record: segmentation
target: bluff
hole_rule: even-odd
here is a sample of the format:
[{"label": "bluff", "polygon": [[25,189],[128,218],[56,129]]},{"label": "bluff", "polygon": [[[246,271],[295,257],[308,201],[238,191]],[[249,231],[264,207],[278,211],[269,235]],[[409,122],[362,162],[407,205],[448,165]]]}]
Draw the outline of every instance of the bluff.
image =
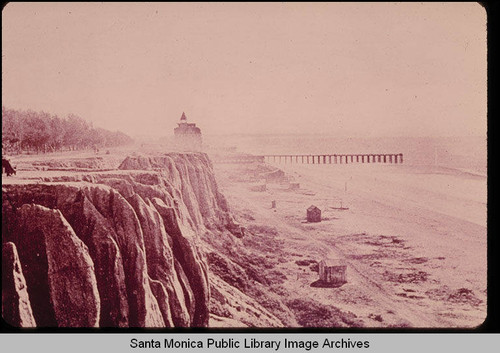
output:
[{"label": "bluff", "polygon": [[[2,186],[2,241],[3,245],[2,296],[2,313],[5,320],[13,326],[24,327],[205,327],[212,323],[244,326],[250,323],[262,326],[278,326],[282,323],[251,298],[210,270],[207,257],[217,253],[219,248],[243,236],[243,231],[233,219],[225,198],[218,188],[211,163],[205,153],[171,153],[158,156],[128,156],[116,170],[78,173],[67,171],[46,177],[42,171],[36,180],[5,181]],[[234,307],[249,307],[246,312],[233,315]],[[217,315],[211,313],[213,306],[218,308]]]}]

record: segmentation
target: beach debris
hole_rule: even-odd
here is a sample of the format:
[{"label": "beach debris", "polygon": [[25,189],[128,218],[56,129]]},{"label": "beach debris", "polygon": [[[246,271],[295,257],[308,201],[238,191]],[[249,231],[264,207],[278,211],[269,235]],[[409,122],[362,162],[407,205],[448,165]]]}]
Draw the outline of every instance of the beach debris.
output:
[{"label": "beach debris", "polygon": [[473,306],[477,306],[483,303],[483,301],[477,297],[471,289],[467,288],[461,288],[453,290],[447,286],[440,286],[442,287],[432,289],[425,292],[426,295],[431,299],[438,301],[446,301],[457,304],[469,304]]},{"label": "beach debris", "polygon": [[338,207],[330,207],[331,209],[340,210],[349,210],[349,207],[347,207],[343,205],[343,201],[341,199],[340,201],[340,206]]},{"label": "beach debris", "polygon": [[271,208],[274,209],[276,208],[276,201],[274,200],[272,200],[271,204]]},{"label": "beach debris", "polygon": [[293,182],[295,183],[290,183],[288,189],[291,190],[299,190],[300,188],[300,183],[297,183]]},{"label": "beach debris", "polygon": [[458,303],[468,303],[472,305],[478,305],[482,303],[482,300],[481,300],[477,298],[472,290],[467,288],[461,288],[459,289],[454,291],[448,296],[447,300],[451,302]]},{"label": "beach debris", "polygon": [[396,295],[402,297],[410,299],[423,299],[426,297],[422,296],[413,294],[403,293],[396,293]]},{"label": "beach debris", "polygon": [[391,282],[404,283],[419,283],[427,281],[429,276],[427,272],[422,271],[418,271],[406,273],[393,273],[386,270],[383,274],[384,279]]},{"label": "beach debris", "polygon": [[372,313],[368,316],[368,317],[376,321],[381,322],[383,321],[383,319],[381,315],[376,315]]},{"label": "beach debris", "polygon": [[419,264],[426,263],[429,259],[425,257],[416,257],[414,258],[406,259],[402,260],[402,261],[413,264]]},{"label": "beach debris", "polygon": [[317,261],[315,260],[309,259],[306,259],[302,260],[296,260],[295,263],[299,266],[308,266],[312,264],[317,263]]},{"label": "beach debris", "polygon": [[307,222],[321,222],[321,210],[317,207],[313,205],[311,205],[307,210]]}]

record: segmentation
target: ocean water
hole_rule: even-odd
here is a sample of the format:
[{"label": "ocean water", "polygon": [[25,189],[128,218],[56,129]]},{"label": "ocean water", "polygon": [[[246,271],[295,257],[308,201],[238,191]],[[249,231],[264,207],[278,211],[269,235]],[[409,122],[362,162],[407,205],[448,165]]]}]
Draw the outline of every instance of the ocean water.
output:
[{"label": "ocean water", "polygon": [[404,163],[409,165],[436,166],[462,170],[486,176],[487,170],[487,142],[486,137],[393,137],[343,138],[327,135],[298,134],[284,135],[232,135],[204,136],[204,144],[208,147],[220,147],[235,150],[239,152],[259,155],[268,154],[349,154],[404,153]]}]

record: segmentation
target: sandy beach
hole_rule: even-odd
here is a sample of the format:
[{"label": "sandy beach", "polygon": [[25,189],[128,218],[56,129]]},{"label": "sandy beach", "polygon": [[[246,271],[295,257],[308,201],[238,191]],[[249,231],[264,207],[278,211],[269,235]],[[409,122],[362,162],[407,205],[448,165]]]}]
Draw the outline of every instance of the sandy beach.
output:
[{"label": "sandy beach", "polygon": [[[346,321],[344,326],[390,327],[474,327],[481,324],[486,316],[486,177],[448,168],[400,165],[330,165],[276,164],[292,181],[300,184],[300,190],[288,190],[289,182],[267,183],[267,190],[263,192],[251,192],[247,183],[235,181],[234,175],[245,173],[244,167],[232,165],[216,165],[215,170],[222,189],[235,213],[246,227],[266,226],[272,229],[281,243],[274,251],[274,256],[280,256],[278,271],[287,277],[276,291],[289,299],[308,298],[322,305],[333,307],[352,315],[352,322]],[[323,258],[341,258],[346,260],[348,282],[339,288],[315,288],[310,285],[318,279],[318,273],[300,265],[302,260],[319,261]],[[323,221],[319,223],[306,223],[306,208],[314,204],[322,210]],[[272,200],[276,201],[276,209],[271,208]]]}]

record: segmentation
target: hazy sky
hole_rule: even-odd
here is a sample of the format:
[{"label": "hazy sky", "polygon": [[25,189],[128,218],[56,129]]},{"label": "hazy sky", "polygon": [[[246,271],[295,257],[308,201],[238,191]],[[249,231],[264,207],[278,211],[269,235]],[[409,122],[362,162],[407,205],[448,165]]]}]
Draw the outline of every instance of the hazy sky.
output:
[{"label": "hazy sky", "polygon": [[206,133],[323,133],[368,136],[409,135],[484,135],[486,131],[487,93],[486,52],[486,13],[480,5],[472,3],[98,3],[10,3],[2,12],[3,105],[9,108],[42,110],[63,116],[74,113],[102,127],[134,134],[171,134],[183,111]]}]

